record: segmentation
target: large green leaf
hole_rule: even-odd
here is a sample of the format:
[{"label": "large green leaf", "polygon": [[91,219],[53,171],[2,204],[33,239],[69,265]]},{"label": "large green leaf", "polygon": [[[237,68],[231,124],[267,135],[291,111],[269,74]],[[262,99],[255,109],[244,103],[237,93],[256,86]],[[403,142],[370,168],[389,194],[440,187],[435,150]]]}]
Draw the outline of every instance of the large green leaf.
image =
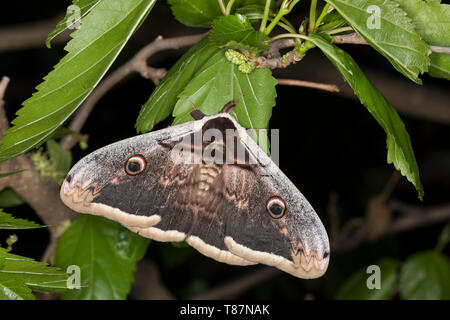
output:
[{"label": "large green leaf", "polygon": [[215,19],[209,38],[212,41],[224,47],[238,49],[259,50],[264,51],[269,48],[267,41],[271,38],[255,30],[252,26],[249,19],[245,16],[240,14],[225,16]]},{"label": "large green leaf", "polygon": [[[439,0],[430,0],[426,1],[418,0],[396,0],[412,20],[418,32],[428,44],[438,46],[450,47],[450,5],[441,4]],[[450,80],[450,54],[440,53],[433,52],[430,56],[431,63],[429,70],[430,75],[443,78]]]},{"label": "large green leaf", "polygon": [[429,0],[425,1],[421,0],[395,0],[408,15],[412,20],[418,33],[419,33],[428,44],[440,46],[450,46],[450,5],[440,4],[441,0]]},{"label": "large green leaf", "polygon": [[123,47],[151,10],[156,0],[110,0],[101,2],[93,8],[91,12],[82,19],[82,27],[72,34],[73,39],[69,42],[65,48],[68,53],[45,78],[44,82],[37,86],[37,90],[31,98],[24,102],[24,107],[17,112],[17,116],[13,121],[14,126],[6,131],[0,147],[0,161],[13,157],[30,149],[46,140],[76,109],[84,100],[98,83],[109,68]]},{"label": "large green leaf", "polygon": [[11,230],[16,229],[31,229],[45,227],[31,221],[15,218],[11,215],[7,213],[3,212],[3,209],[0,209],[0,229],[7,229]]},{"label": "large green leaf", "polygon": [[96,5],[103,0],[73,0],[72,5],[67,8],[67,12],[65,18],[57,24],[55,28],[48,36],[46,40],[46,44],[49,49],[51,46],[51,42],[54,38],[67,29],[79,27],[81,23],[81,18],[88,14]]},{"label": "large green leaf", "polygon": [[138,132],[147,132],[152,130],[155,125],[169,116],[172,112],[176,102],[178,94],[181,93],[200,67],[220,48],[210,43],[208,39],[203,39],[185,53],[170,70],[153,92],[147,102],[143,105],[136,123],[136,128]]},{"label": "large green leaf", "polygon": [[182,23],[188,26],[197,27],[210,27],[214,19],[222,15],[222,12],[218,4],[217,0],[168,0],[175,18]]},{"label": "large green leaf", "polygon": [[130,291],[134,278],[133,274],[136,268],[136,262],[143,257],[149,243],[148,239],[143,238],[123,227],[119,224],[101,217],[86,215],[80,215],[59,239],[55,254],[55,265],[65,268],[70,265],[78,265],[81,270],[81,289],[69,291],[62,296],[63,299],[125,299]]},{"label": "large green leaf", "polygon": [[414,255],[409,258],[402,267],[400,279],[400,295],[402,299],[422,300],[427,299],[433,300],[437,299],[450,300],[450,260],[446,256],[434,251],[429,251],[427,252],[421,252]]},{"label": "large green leaf", "polygon": [[388,163],[393,163],[396,169],[400,171],[408,180],[414,184],[418,192],[420,200],[423,196],[423,188],[420,180],[418,168],[409,135],[405,127],[403,122],[396,111],[393,107],[366,77],[351,56],[346,53],[342,50],[317,36],[313,36],[311,39],[324,53],[340,72],[344,78],[349,84],[360,100],[383,128],[387,136],[387,147],[388,151],[387,160]]},{"label": "large green leaf", "polygon": [[[272,75],[270,69],[266,68],[256,69],[249,73],[244,73],[238,70],[238,66],[227,60],[225,56],[225,48],[216,52],[201,68],[179,96],[179,100],[176,104],[172,115],[175,117],[174,124],[185,122],[193,119],[190,113],[193,107],[208,115],[217,114],[223,107],[227,103],[233,100],[238,102],[232,113],[241,125],[247,128],[254,129],[262,129],[267,128],[272,112],[272,108],[275,104],[276,91],[275,86],[277,82]],[[267,142],[265,130],[261,132],[258,136],[257,142]]]},{"label": "large green leaf", "polygon": [[22,282],[7,276],[0,273],[0,300],[35,300],[35,297],[32,293],[31,289],[27,285]]},{"label": "large green leaf", "polygon": [[336,299],[343,300],[376,300],[387,299],[395,287],[396,283],[397,283],[398,273],[400,263],[396,260],[385,258],[379,261],[375,264],[380,268],[380,289],[369,289],[367,285],[368,278],[373,274],[372,272],[368,273],[366,268],[359,270],[353,274],[346,281],[337,294]]},{"label": "large green leaf", "polygon": [[[422,83],[418,76],[421,73],[427,72],[430,61],[428,56],[430,52],[425,42],[416,31],[414,25],[395,1],[375,0],[325,0],[329,3],[341,14],[358,33],[363,38],[374,48],[388,59],[396,69],[410,79],[418,83]],[[375,7],[379,8],[379,16],[370,10],[368,10]],[[376,21],[380,22],[378,27]]]},{"label": "large green leaf", "polygon": [[35,261],[32,259],[16,255],[6,252],[6,249],[0,247],[0,254],[5,255],[3,264],[0,269],[0,296],[9,296],[13,299],[16,294],[16,299],[28,299],[33,298],[29,295],[30,291],[25,289],[24,285],[33,291],[42,292],[64,292],[68,290],[67,285],[68,274],[55,267],[50,267],[45,263]]}]

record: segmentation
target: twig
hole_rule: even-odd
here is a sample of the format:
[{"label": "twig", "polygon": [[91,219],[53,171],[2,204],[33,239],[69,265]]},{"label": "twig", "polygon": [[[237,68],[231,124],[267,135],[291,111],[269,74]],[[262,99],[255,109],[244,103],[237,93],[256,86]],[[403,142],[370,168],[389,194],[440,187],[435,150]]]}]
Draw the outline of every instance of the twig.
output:
[{"label": "twig", "polygon": [[[406,204],[396,201],[392,201],[387,205],[390,210],[404,213],[404,216],[393,220],[390,224],[379,237],[398,233],[422,227],[436,223],[450,220],[450,204],[433,207],[419,207]],[[368,227],[367,223],[363,223],[353,235],[340,240],[332,245],[332,252],[339,253],[353,249],[370,239],[369,238],[367,233]]]},{"label": "twig", "polygon": [[[72,131],[79,133],[82,127],[87,120],[90,114],[97,103],[108,91],[131,74],[136,73],[140,73],[144,78],[151,79],[157,85],[166,72],[166,69],[157,69],[147,66],[147,59],[159,51],[170,49],[176,49],[194,44],[203,38],[207,34],[198,34],[164,39],[160,36],[143,48],[130,60],[118,68],[102,81],[90,95],[75,115],[69,126]],[[71,135],[64,138],[61,143],[62,148],[66,150],[71,149],[76,143],[76,139]]]},{"label": "twig", "polygon": [[[334,43],[347,44],[359,44],[366,45],[368,44],[364,39],[360,37],[357,33],[353,32],[348,34],[343,35],[339,35],[333,36],[333,41]],[[441,53],[450,54],[450,47],[444,47],[440,46],[428,45],[428,48],[432,51],[437,53]]]},{"label": "twig", "polygon": [[292,79],[283,79],[277,78],[278,84],[284,85],[305,87],[323,90],[331,92],[339,92],[339,89],[336,85],[332,84],[326,84],[307,81]]},{"label": "twig", "polygon": [[249,51],[245,50],[241,52],[246,56],[246,58],[250,61],[256,64],[256,68],[264,68],[266,67],[271,69],[284,68],[288,67],[290,65],[302,60],[304,56],[299,56],[296,49],[294,49],[282,56],[274,52],[274,50],[270,51],[270,55],[274,57],[273,58],[261,56],[255,57],[252,56]]},{"label": "twig", "polygon": [[231,299],[238,296],[257,284],[267,280],[281,274],[281,271],[274,268],[264,267],[259,270],[249,274],[231,282],[213,289],[202,294],[192,297],[192,299],[197,300]]},{"label": "twig", "polygon": [[0,99],[4,104],[3,100],[6,90],[10,80],[8,77],[5,76],[1,79],[0,84]]},{"label": "twig", "polygon": [[[48,20],[0,29],[0,51],[12,51],[35,47],[43,47],[46,39],[48,35],[53,29],[57,23],[62,18],[62,14]],[[52,43],[55,44],[64,43],[69,39],[68,32],[64,32],[59,36],[53,39]]]}]

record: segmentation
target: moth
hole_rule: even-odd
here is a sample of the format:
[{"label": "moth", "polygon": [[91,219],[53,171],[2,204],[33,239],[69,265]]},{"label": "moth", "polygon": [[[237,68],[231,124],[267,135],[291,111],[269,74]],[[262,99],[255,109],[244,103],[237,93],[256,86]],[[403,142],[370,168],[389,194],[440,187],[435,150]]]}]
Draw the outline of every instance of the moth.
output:
[{"label": "moth", "polygon": [[69,172],[61,188],[60,195],[63,202],[74,211],[106,217],[119,223],[144,237],[159,241],[179,242],[184,241],[206,256],[227,264],[245,266],[259,263],[275,267],[299,278],[317,278],[324,274],[328,266],[330,253],[328,237],[324,227],[315,211],[305,197],[256,143],[230,113],[234,103],[226,104],[221,113],[213,116],[206,116],[196,109],[191,114],[196,120],[123,140],[104,147],[84,157]]}]

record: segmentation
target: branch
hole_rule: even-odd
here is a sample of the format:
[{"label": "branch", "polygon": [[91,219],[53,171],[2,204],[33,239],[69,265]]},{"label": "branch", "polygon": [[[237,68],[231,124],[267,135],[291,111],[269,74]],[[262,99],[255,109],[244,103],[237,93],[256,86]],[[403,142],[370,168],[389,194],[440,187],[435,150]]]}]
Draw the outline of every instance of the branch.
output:
[{"label": "branch", "polygon": [[[50,237],[50,243],[48,248],[53,252],[59,233],[58,228],[62,222],[68,219],[73,219],[78,215],[71,210],[60,201],[59,194],[59,186],[55,180],[42,178],[26,154],[23,154],[19,156],[0,163],[0,172],[9,172],[23,170],[22,172],[0,179],[0,190],[10,187],[15,191],[27,202],[46,225],[49,225]],[[4,77],[0,83],[0,139],[9,126],[4,109],[4,102],[2,98],[9,79]],[[46,259],[53,257],[53,253],[47,250],[45,256]]]},{"label": "branch", "polygon": [[[84,124],[87,120],[90,114],[97,103],[106,93],[123,80],[133,73],[139,73],[142,77],[152,80],[156,86],[166,73],[166,69],[156,69],[147,65],[147,60],[157,52],[169,49],[176,49],[195,44],[207,34],[198,34],[164,39],[160,36],[143,48],[130,60],[114,71],[99,84],[86,100],[74,117],[69,126],[72,131],[79,133]],[[62,149],[69,150],[76,144],[76,139],[71,135],[64,138],[61,143]]]},{"label": "branch", "polygon": [[[368,43],[356,33],[355,32],[347,34],[333,36],[333,41],[334,43],[345,44],[357,44],[368,45]],[[439,53],[441,53],[450,54],[450,47],[446,47],[438,46],[428,45],[429,49],[434,52]]]},{"label": "branch", "polygon": [[[62,19],[62,15],[59,15],[48,20],[31,23],[0,29],[0,52],[5,51],[13,51],[36,47],[43,47],[48,34],[52,31],[57,23]],[[53,40],[52,43],[64,43],[69,39],[68,32],[65,32]]]},{"label": "branch", "polygon": [[336,85],[332,84],[326,84],[307,81],[291,79],[283,79],[277,78],[278,84],[285,85],[296,86],[312,88],[332,92],[339,92],[339,88]]},{"label": "branch", "polygon": [[252,287],[273,277],[281,274],[280,270],[274,268],[264,267],[259,270],[244,276],[227,284],[223,285],[206,292],[193,297],[190,299],[199,300],[204,300],[227,299],[234,298],[245,292]]}]

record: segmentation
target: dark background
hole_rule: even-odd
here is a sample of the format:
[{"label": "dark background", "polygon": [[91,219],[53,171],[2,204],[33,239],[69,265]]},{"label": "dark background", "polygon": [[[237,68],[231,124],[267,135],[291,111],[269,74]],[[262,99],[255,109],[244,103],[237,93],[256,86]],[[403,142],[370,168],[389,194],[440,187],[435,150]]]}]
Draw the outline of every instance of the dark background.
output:
[{"label": "dark background", "polygon": [[[280,167],[314,206],[328,230],[330,225],[327,206],[332,191],[338,195],[337,207],[342,224],[354,217],[364,217],[369,198],[380,193],[393,171],[393,166],[386,163],[385,133],[366,109],[357,101],[346,96],[306,88],[277,86],[277,101],[270,124],[271,128],[280,128]],[[350,251],[332,255],[328,271],[322,278],[315,280],[301,280],[282,273],[252,288],[240,296],[247,298],[332,298],[348,276],[357,269],[375,263],[379,258],[387,256],[403,260],[415,252],[434,248],[444,222],[382,238],[372,243],[365,243]],[[418,206],[430,206],[448,203],[450,191],[450,125],[413,116],[407,113],[400,113],[412,140],[425,192],[424,202],[420,202],[412,185],[403,177],[390,198]],[[260,267],[234,267],[216,262],[188,248],[175,248],[170,244],[151,242],[146,259],[151,259],[158,267],[162,281],[176,297],[188,297],[256,270]],[[102,146],[136,134],[134,125],[140,109],[155,87],[151,81],[136,76],[125,81],[108,93],[97,105],[81,133],[89,134],[89,148],[83,151],[77,146],[73,150],[74,162],[90,152]],[[46,49],[43,41],[39,48],[0,52],[0,75],[12,78],[5,97],[8,116],[11,121],[23,101],[30,97],[35,87],[64,55],[63,45],[56,45],[51,49]],[[406,97],[417,89],[425,95],[430,94],[426,89],[436,90],[448,98],[441,103],[446,104],[450,113],[450,99],[449,82],[424,75],[422,88],[414,84],[394,70],[387,60],[368,46],[343,45],[343,49],[353,56],[363,70],[393,78],[399,83],[410,84],[411,91],[391,89],[397,94]],[[204,31],[186,27],[175,20],[165,2],[160,0],[151,12],[149,18],[127,45],[114,64],[113,69],[130,59],[139,49],[160,34],[167,37]],[[0,15],[0,29],[52,18],[64,12],[70,1],[30,1],[17,3],[2,4]],[[304,60],[285,70],[274,71],[274,76],[305,80],[326,80],[331,71],[337,77],[338,73],[318,50],[310,50]],[[48,242],[46,229],[17,232],[19,240],[14,247],[14,253],[40,259]],[[149,62],[150,66],[170,68],[186,49],[166,51],[153,56]],[[40,220],[26,204],[8,210],[11,214],[36,221]],[[301,6],[291,17],[296,21],[302,16]],[[375,85],[381,84],[383,78],[378,76]],[[2,243],[7,237],[2,235],[0,239]],[[130,298],[140,298],[132,294]]]}]

